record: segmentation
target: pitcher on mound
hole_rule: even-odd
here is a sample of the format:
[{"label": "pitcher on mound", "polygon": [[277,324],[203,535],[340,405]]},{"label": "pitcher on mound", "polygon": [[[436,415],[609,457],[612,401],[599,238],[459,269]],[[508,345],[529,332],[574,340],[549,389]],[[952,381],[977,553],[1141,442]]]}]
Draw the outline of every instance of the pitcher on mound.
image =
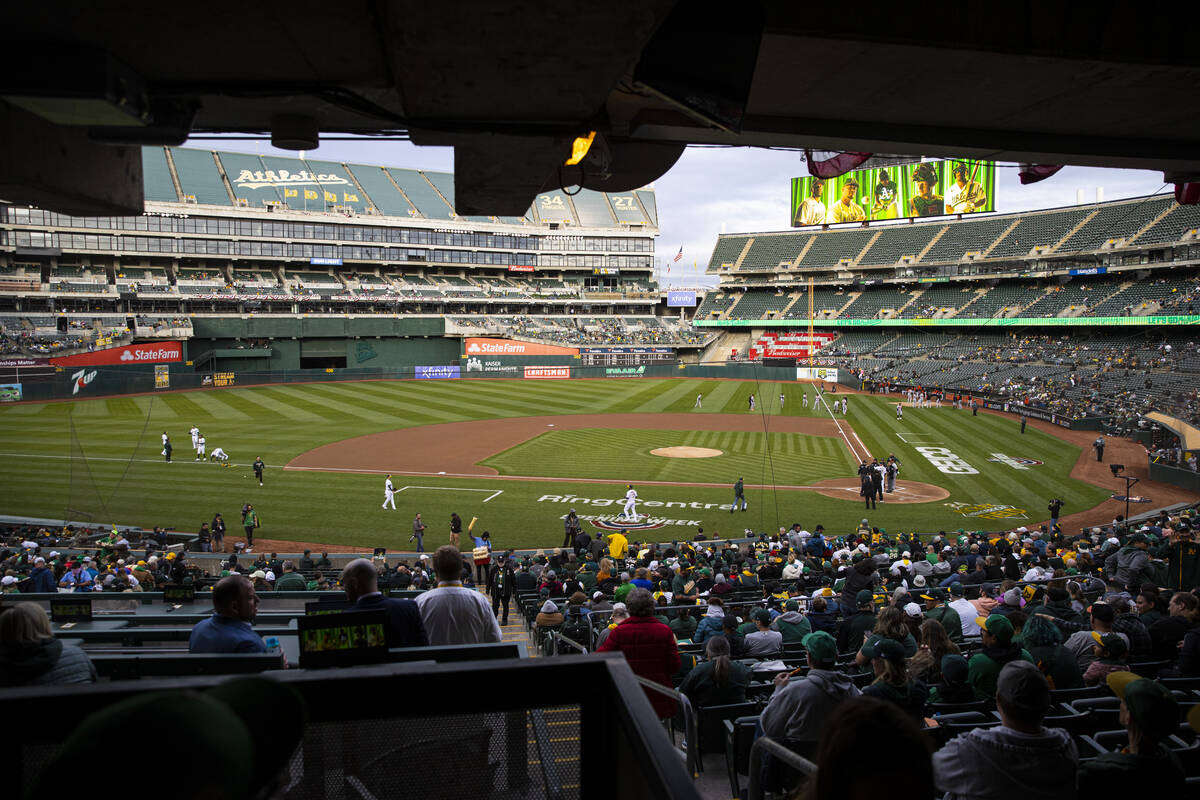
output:
[{"label": "pitcher on mound", "polygon": [[627,487],[625,505],[620,519],[636,522],[639,518],[636,509],[638,495],[631,483]]}]

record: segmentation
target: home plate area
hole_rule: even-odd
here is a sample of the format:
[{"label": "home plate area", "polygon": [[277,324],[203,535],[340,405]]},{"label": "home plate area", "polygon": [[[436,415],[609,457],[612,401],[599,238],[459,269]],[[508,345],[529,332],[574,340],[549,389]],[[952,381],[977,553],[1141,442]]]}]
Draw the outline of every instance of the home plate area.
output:
[{"label": "home plate area", "polygon": [[[879,502],[903,504],[914,503],[926,503],[944,499],[950,496],[949,491],[939,486],[920,482],[897,480],[895,492],[890,493],[884,492],[884,500]],[[807,487],[825,496],[833,498],[859,500],[861,485],[859,478],[834,478],[818,482]]]}]

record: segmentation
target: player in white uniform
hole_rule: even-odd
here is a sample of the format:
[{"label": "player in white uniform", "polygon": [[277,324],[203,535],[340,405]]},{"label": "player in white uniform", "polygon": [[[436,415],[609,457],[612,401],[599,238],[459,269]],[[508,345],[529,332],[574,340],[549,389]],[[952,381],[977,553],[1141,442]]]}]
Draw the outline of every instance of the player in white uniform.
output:
[{"label": "player in white uniform", "polygon": [[210,461],[220,461],[224,462],[229,460],[229,457],[222,448],[216,446],[210,456]]},{"label": "player in white uniform", "polygon": [[848,398],[843,398],[841,403],[842,407],[842,411],[843,417],[848,411]]},{"label": "player in white uniform", "polygon": [[694,406],[694,408],[702,408],[702,393],[697,395]]},{"label": "player in white uniform", "polygon": [[806,391],[802,395],[802,405],[806,410],[809,404],[808,401],[808,396]]},{"label": "player in white uniform", "polygon": [[385,483],[385,499],[382,508],[386,509],[390,502],[392,510],[396,510],[394,499],[394,493],[395,493],[393,484],[390,474],[386,476]]},{"label": "player in white uniform", "polygon": [[903,404],[898,402],[896,405],[896,417],[897,421],[901,421],[903,418]]},{"label": "player in white uniform", "polygon": [[192,443],[193,449],[197,449],[198,440],[200,435],[198,427],[193,424],[189,431]]},{"label": "player in white uniform", "polygon": [[195,441],[196,452],[197,454],[195,460],[202,461],[206,459],[206,440],[203,435],[199,435]]},{"label": "player in white uniform", "polygon": [[638,494],[631,484],[627,486],[626,499],[623,511],[621,517],[626,520],[637,521],[638,517],[636,509]]},{"label": "player in white uniform", "polygon": [[780,403],[780,407],[781,413],[784,409],[785,401],[785,394],[781,392],[779,397]]}]

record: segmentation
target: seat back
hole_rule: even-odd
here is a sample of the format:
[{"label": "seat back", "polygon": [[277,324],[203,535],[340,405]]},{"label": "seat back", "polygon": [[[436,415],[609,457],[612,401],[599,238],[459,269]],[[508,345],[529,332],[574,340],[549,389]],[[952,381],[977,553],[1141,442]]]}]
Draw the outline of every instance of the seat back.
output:
[{"label": "seat back", "polygon": [[723,741],[724,721],[757,714],[760,709],[759,704],[752,702],[744,702],[731,704],[705,706],[698,709],[698,720],[697,725],[700,738],[699,746],[701,754],[720,752],[723,748]]}]

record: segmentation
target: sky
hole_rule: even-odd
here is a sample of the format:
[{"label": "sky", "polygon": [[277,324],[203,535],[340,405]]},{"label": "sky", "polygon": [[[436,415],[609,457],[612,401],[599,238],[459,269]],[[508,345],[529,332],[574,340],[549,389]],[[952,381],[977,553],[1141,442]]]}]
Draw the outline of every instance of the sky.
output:
[{"label": "sky", "polygon": [[[716,285],[716,277],[702,274],[720,233],[787,230],[789,225],[790,179],[808,174],[802,155],[796,152],[741,148],[689,147],[672,169],[653,184],[656,193],[660,226],[655,255],[665,265],[660,275],[662,284],[684,287]],[[996,211],[1014,212],[1076,205],[1078,189],[1084,191],[1083,202],[1095,202],[1099,187],[1106,201],[1172,191],[1172,187],[1163,185],[1161,173],[1148,171],[1067,167],[1048,180],[1021,187],[1014,164],[997,169]],[[325,141],[313,155],[322,159],[451,172],[453,168],[453,150],[447,147],[419,147],[403,141]],[[187,146],[272,155],[294,155],[271,147],[270,141],[217,141],[193,141]],[[678,262],[670,262],[682,245],[684,257]],[[669,262],[671,273],[664,272]]]}]

